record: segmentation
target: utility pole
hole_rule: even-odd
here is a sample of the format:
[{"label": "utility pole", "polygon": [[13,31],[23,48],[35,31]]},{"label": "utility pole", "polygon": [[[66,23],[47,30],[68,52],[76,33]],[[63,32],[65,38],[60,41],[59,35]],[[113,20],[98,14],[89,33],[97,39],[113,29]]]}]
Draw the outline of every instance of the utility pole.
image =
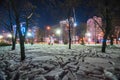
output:
[{"label": "utility pole", "polygon": [[73,39],[75,44],[76,42],[76,36],[75,38],[76,34],[76,30],[75,29],[76,25],[76,21],[75,10],[73,6],[73,14],[74,18],[73,27]]},{"label": "utility pole", "polygon": [[73,9],[74,21],[76,24],[76,19],[75,10],[73,6]]}]

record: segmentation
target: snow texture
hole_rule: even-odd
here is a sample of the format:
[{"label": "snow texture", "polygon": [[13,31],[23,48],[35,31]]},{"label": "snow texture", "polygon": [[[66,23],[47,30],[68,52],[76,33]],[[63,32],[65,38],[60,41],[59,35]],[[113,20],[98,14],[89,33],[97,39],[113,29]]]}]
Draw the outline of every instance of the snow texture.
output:
[{"label": "snow texture", "polygon": [[21,62],[20,59],[20,54],[19,45],[15,46],[17,47],[16,50],[12,51],[9,49],[12,47],[0,47],[0,80],[120,80],[120,54],[119,49],[120,51],[120,46],[118,45],[111,46],[107,46],[106,53],[101,53],[101,49],[100,45],[89,45],[85,46],[79,45],[72,45],[72,49],[68,49],[68,45],[56,44],[52,45],[42,44],[33,44],[35,45],[26,44],[25,47],[26,57],[25,61]]}]

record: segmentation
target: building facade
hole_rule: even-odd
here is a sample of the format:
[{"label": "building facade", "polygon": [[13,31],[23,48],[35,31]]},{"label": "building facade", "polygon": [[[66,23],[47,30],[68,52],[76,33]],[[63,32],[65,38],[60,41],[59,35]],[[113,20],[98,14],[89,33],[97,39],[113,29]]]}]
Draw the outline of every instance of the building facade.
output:
[{"label": "building facade", "polygon": [[102,27],[102,18],[94,16],[93,18],[88,19],[87,24],[87,30],[86,39],[87,37],[88,41],[97,43],[96,42],[98,43],[102,41],[103,36],[103,32],[101,28],[99,27]]}]

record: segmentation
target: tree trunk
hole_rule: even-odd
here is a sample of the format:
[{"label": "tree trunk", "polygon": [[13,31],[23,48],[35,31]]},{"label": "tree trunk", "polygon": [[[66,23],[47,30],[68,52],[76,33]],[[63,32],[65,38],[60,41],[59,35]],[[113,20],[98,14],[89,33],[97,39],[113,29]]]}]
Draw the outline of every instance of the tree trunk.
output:
[{"label": "tree trunk", "polygon": [[21,56],[21,61],[25,60],[25,52],[24,41],[24,37],[22,36],[20,36],[20,44]]},{"label": "tree trunk", "polygon": [[17,30],[18,30],[20,41],[20,49],[21,57],[21,61],[25,60],[25,53],[24,40],[25,42],[24,36],[21,31],[21,26],[20,25],[19,18],[17,16],[16,18]]},{"label": "tree trunk", "polygon": [[16,26],[17,24],[17,29],[16,30],[18,31],[20,40],[20,49],[21,57],[21,61],[25,60],[25,53],[24,40],[24,35],[22,35],[20,23],[19,19],[20,17],[19,12],[17,12],[17,8],[15,6],[14,0],[10,0],[12,8],[13,8],[13,13],[14,11]]},{"label": "tree trunk", "polygon": [[112,34],[110,37],[110,45],[113,45],[113,41],[114,41]]},{"label": "tree trunk", "polygon": [[118,40],[119,41],[117,37],[116,39],[116,44],[118,44]]},{"label": "tree trunk", "polygon": [[16,45],[17,33],[17,29],[14,37],[14,33],[12,31],[12,50],[15,50]]},{"label": "tree trunk", "polygon": [[106,48],[106,42],[107,38],[111,31],[112,24],[111,23],[110,13],[108,7],[106,5],[106,18],[105,16],[106,24],[105,33],[103,38],[102,47],[102,52],[106,53],[105,52]]},{"label": "tree trunk", "polygon": [[120,40],[118,40],[120,32],[118,31],[116,35],[116,44],[118,44],[118,41]]},{"label": "tree trunk", "polygon": [[12,37],[12,46],[11,50],[15,50],[15,40],[13,36]]},{"label": "tree trunk", "polygon": [[73,9],[69,8],[68,11],[68,25],[69,23],[68,31],[69,43],[69,49],[71,49],[71,28],[72,24],[71,17],[71,10]]},{"label": "tree trunk", "polygon": [[9,5],[8,3],[9,7],[8,10],[10,23],[10,30],[12,31],[10,31],[12,35],[12,46],[11,50],[15,50],[16,43],[17,31],[17,29],[15,34],[14,36],[14,32],[13,29],[14,31],[12,21],[11,9],[11,5],[9,1]]},{"label": "tree trunk", "polygon": [[106,45],[107,35],[106,32],[103,38],[102,47],[102,52],[105,53],[106,47]]},{"label": "tree trunk", "polygon": [[69,37],[69,49],[71,49],[71,26],[69,22],[69,31],[68,29]]},{"label": "tree trunk", "polygon": [[82,37],[82,41],[81,45],[82,45],[86,44],[84,42],[84,37]]}]

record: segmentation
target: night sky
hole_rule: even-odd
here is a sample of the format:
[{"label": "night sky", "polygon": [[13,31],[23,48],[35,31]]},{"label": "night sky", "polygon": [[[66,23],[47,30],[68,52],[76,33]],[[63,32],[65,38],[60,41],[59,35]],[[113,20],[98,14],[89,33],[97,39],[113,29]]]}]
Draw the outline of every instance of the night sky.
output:
[{"label": "night sky", "polygon": [[[34,14],[40,15],[39,16],[41,17],[35,17],[37,16],[33,15],[32,19],[34,20],[34,24],[33,22],[31,26],[40,26],[38,27],[43,28],[48,25],[52,26],[60,23],[58,22],[61,20],[63,20],[67,18],[64,14],[60,9],[56,7],[52,9],[50,9],[52,8],[48,6],[50,5],[48,5],[50,0],[44,0],[49,2],[45,5],[44,5],[38,0],[34,1],[36,0],[29,0],[32,4],[36,6],[36,8],[34,12]],[[94,8],[88,7],[83,6],[85,5],[81,5],[76,8],[75,9],[75,13],[76,21],[78,25],[83,22],[84,22],[86,23],[88,19],[94,16],[96,16],[96,14]],[[4,0],[0,0],[0,11],[3,12],[4,12],[4,10],[2,6],[2,5],[4,2]],[[64,2],[64,0],[61,0],[59,1]],[[21,0],[19,1],[23,1],[25,0]]]},{"label": "night sky", "polygon": [[[64,20],[67,18],[63,15],[65,14],[62,14],[61,10],[56,10],[56,12],[52,12],[47,6],[47,9],[42,9],[42,6],[38,5],[37,4],[37,9],[34,11],[41,16],[39,18],[35,18],[35,19],[38,23],[39,26],[42,27],[49,25],[51,25],[51,26],[59,23],[60,20]],[[81,8],[81,6],[75,9],[75,13],[77,24],[80,24],[82,22],[86,22],[88,18],[90,18],[93,14],[95,12],[89,13],[89,12],[93,10],[89,8],[87,8],[82,6]]]},{"label": "night sky", "polygon": [[[54,18],[54,12],[53,14],[44,10],[39,10],[39,9],[35,11],[39,14],[40,14],[40,17],[35,19],[37,20],[35,21],[38,21],[39,25],[43,26],[48,25],[53,25],[58,24],[60,20],[63,20],[67,18],[65,17],[61,18],[57,17],[59,18]],[[82,22],[86,22],[88,18],[89,18],[93,15],[92,14],[90,15],[86,14],[89,13],[90,10],[87,10],[86,8],[86,11],[84,7],[80,7],[82,8],[75,9],[75,13],[77,24],[80,24]],[[58,14],[56,15],[61,16],[63,15],[58,13]]]},{"label": "night sky", "polygon": [[[52,26],[59,23],[60,20],[63,20],[67,18],[63,15],[65,14],[62,14],[61,10],[58,9],[60,8],[54,8],[56,9],[55,12],[52,11],[49,6],[43,5],[40,3],[35,2],[32,0],[30,0],[31,3],[36,6],[35,13],[36,14],[40,16],[41,17],[34,17],[33,15],[33,19],[35,23],[31,25],[33,25],[38,26],[42,28],[45,26],[49,25]],[[89,11],[93,9],[89,9],[85,7],[81,6],[79,8],[78,6],[75,10],[76,21],[78,25],[79,24],[82,22],[86,22],[87,20],[90,16],[89,14],[88,16],[88,12],[90,15]],[[3,0],[0,0],[0,10],[4,11],[3,6],[2,8],[2,3],[4,3],[4,1],[5,0],[1,1]]]}]

